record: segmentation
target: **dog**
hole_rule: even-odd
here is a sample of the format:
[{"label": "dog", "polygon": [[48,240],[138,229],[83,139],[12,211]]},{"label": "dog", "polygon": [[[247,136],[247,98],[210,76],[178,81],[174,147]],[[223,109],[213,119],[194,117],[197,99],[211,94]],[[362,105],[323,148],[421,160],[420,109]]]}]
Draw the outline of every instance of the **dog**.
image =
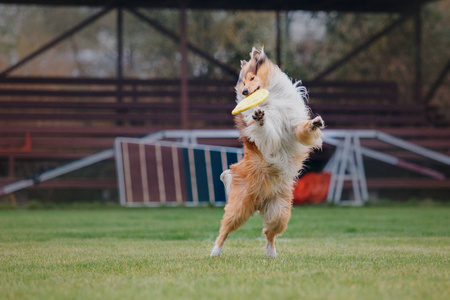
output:
[{"label": "dog", "polygon": [[235,89],[237,103],[257,90],[263,88],[269,90],[269,97],[262,104],[241,113],[235,117],[235,123],[240,133],[240,138],[243,142],[244,154],[243,159],[223,172],[220,177],[224,184],[227,200],[218,236],[210,256],[216,257],[221,255],[225,241],[231,232],[235,231],[254,214],[259,211],[263,221],[263,233],[266,237],[265,251],[268,257],[273,258],[277,256],[274,238],[286,230],[291,214],[293,186],[295,178],[313,149],[320,149],[322,145],[322,130],[325,126],[323,119],[319,115],[312,119],[310,109],[305,103],[308,99],[307,89],[300,82],[292,83],[291,79],[275,64],[269,60],[263,49],[252,48],[249,61],[242,60],[239,78]]}]

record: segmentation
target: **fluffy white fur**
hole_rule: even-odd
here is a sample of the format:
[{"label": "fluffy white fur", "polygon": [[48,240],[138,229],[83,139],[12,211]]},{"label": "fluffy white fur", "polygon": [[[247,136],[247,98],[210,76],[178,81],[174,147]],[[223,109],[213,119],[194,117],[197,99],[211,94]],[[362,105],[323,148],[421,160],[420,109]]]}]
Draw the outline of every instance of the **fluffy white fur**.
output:
[{"label": "fluffy white fur", "polygon": [[[309,108],[306,107],[304,98],[305,92],[304,87],[299,87],[291,82],[287,75],[277,68],[275,74],[271,74],[270,84],[267,88],[270,92],[268,99],[258,106],[246,111],[242,112],[246,123],[250,124],[255,110],[260,109],[265,112],[264,127],[255,122],[245,129],[245,134],[250,141],[254,142],[268,163],[274,164],[283,170],[287,170],[291,169],[292,156],[296,153],[302,151],[308,152],[310,148],[297,142],[295,136],[295,127],[302,121],[309,119]],[[290,174],[285,174],[294,178],[298,170],[291,170]],[[239,101],[242,100],[242,95],[237,94]]]},{"label": "fluffy white fur", "polygon": [[[259,211],[263,219],[264,228],[263,232],[267,237],[266,254],[272,258],[277,256],[273,240],[286,229],[290,216],[293,182],[312,148],[320,148],[322,144],[320,128],[325,126],[320,116],[310,121],[310,109],[304,104],[308,99],[306,89],[298,82],[293,84],[289,77],[267,59],[263,50],[252,48],[250,62],[241,61],[241,71],[240,78],[236,87],[237,103],[245,98],[243,88],[253,87],[250,93],[259,88],[265,88],[270,92],[267,100],[258,106],[242,112],[242,119],[236,121],[241,133],[241,138],[244,142],[244,150],[245,154],[243,160],[222,173],[221,178],[224,184],[228,200],[219,235],[210,256],[221,256],[224,243],[230,232],[237,230],[254,212]],[[260,118],[254,113],[260,111],[265,114]],[[245,79],[246,75],[250,76],[247,80],[247,86]],[[255,85],[258,79],[262,84]]]},{"label": "fluffy white fur", "polygon": [[218,257],[222,254],[223,246],[223,245],[220,247],[216,245],[215,245],[211,252],[210,257]]},{"label": "fluffy white fur", "polygon": [[277,257],[277,253],[275,248],[272,248],[272,246],[267,240],[266,242],[265,248],[266,252],[266,255],[270,258],[275,258]]}]

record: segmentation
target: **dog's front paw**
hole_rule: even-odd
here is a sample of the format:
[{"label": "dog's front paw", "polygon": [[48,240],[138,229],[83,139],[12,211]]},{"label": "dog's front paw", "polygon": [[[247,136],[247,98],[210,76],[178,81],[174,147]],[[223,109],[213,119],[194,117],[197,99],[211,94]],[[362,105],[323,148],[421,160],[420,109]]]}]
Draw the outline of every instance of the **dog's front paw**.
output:
[{"label": "dog's front paw", "polygon": [[322,116],[318,116],[311,120],[311,130],[316,130],[317,128],[321,129],[325,128],[325,123],[321,117]]},{"label": "dog's front paw", "polygon": [[257,109],[252,116],[252,117],[255,121],[260,123],[261,126],[264,125],[264,115],[265,115],[264,111],[263,111],[259,109]]}]

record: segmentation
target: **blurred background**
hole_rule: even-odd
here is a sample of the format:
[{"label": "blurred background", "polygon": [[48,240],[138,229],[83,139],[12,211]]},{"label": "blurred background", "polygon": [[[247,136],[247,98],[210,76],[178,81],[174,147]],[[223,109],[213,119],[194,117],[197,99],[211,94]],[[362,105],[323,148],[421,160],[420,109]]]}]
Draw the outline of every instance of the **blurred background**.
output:
[{"label": "blurred background", "polygon": [[[404,200],[430,198],[447,200],[450,189],[448,158],[450,151],[450,75],[450,1],[332,1],[215,1],[209,4],[198,1],[0,1],[0,188],[25,180],[32,180],[13,192],[3,189],[0,201],[20,205],[32,200],[47,202],[118,202],[115,154],[46,181],[41,174],[113,147],[116,136],[141,137],[166,129],[233,129],[233,120],[230,112],[234,106],[234,88],[241,59],[248,59],[252,46],[264,46],[269,58],[293,79],[302,80],[309,92],[312,111],[324,117],[328,130],[341,129],[345,130],[364,129],[376,130],[431,151],[425,156],[377,139],[361,140],[362,146],[389,156],[396,163],[387,163],[364,155],[364,168],[370,199]],[[325,144],[323,150],[314,154],[308,163],[307,172],[321,173],[336,151],[336,145]],[[240,147],[236,139],[205,139],[200,144]],[[351,184],[344,184],[344,197],[353,198]],[[443,156],[442,161],[433,160],[434,152]]]}]

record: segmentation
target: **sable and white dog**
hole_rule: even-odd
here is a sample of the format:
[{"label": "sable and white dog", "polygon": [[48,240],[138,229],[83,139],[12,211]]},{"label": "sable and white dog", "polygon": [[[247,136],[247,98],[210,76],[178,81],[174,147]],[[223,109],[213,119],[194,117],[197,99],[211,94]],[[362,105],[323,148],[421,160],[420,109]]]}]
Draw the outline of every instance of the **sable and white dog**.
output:
[{"label": "sable and white dog", "polygon": [[312,149],[321,147],[322,143],[321,137],[322,133],[320,129],[324,128],[324,123],[320,115],[310,120],[310,109],[305,104],[307,92],[300,82],[293,84],[286,74],[281,71],[279,67],[270,61],[262,49],[252,48],[250,61],[241,61],[241,69],[239,79],[235,88],[238,102],[258,89],[265,88],[270,92],[268,99],[261,104],[236,116],[235,121],[236,125],[239,130],[244,149],[244,158],[222,173],[221,178],[225,186],[228,201],[221,224],[220,233],[211,252],[212,257],[221,255],[225,241],[230,233],[236,230],[252,216],[258,210],[263,219],[264,231],[267,240],[265,248],[268,257],[276,257],[276,250],[274,244],[275,237],[285,231],[291,215],[292,197],[292,191],[295,178]]}]

